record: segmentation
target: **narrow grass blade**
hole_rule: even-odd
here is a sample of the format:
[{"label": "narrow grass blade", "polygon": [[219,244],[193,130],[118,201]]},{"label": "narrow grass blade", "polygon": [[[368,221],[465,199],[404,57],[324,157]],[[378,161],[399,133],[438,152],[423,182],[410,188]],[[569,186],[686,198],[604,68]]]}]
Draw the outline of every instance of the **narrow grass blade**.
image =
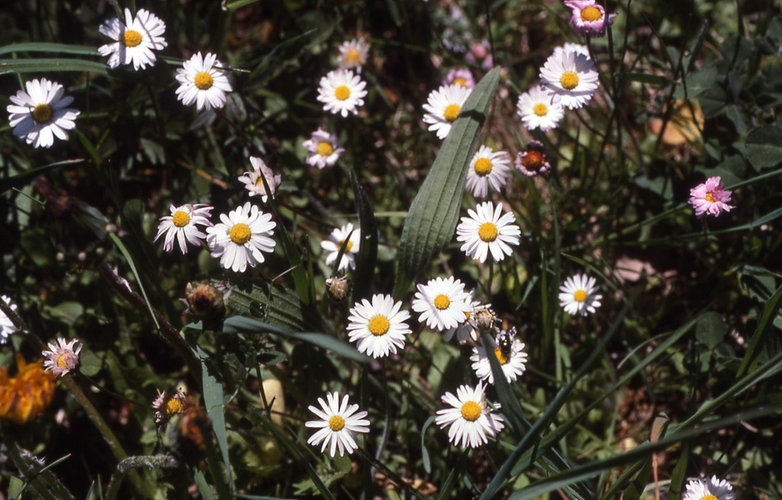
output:
[{"label": "narrow grass blade", "polygon": [[56,43],[38,42],[29,42],[27,43],[19,43],[7,45],[0,48],[0,55],[12,53],[31,52],[58,53],[96,56],[100,55],[96,48],[92,46],[80,46]]},{"label": "narrow grass blade", "polygon": [[39,73],[43,72],[48,73],[59,71],[89,72],[103,74],[107,74],[107,67],[105,63],[91,61],[72,59],[37,58],[35,59],[0,59],[0,75],[14,73]]},{"label": "narrow grass blade", "polygon": [[199,347],[196,347],[196,353],[201,361],[201,366],[204,403],[222,455],[222,459],[225,467],[225,473],[230,485],[231,492],[235,490],[230,465],[230,460],[228,451],[227,434],[225,422],[223,388],[221,383],[214,374],[214,369],[208,355]]},{"label": "narrow grass blade", "polygon": [[128,263],[134,276],[137,281],[140,290],[147,306],[149,310],[150,316],[153,320],[157,329],[160,330],[160,326],[158,322],[154,311],[148,298],[138,271],[134,263],[130,254],[121,239],[114,233],[109,233],[109,236],[123,255]]},{"label": "narrow grass blade", "polygon": [[404,294],[415,277],[429,262],[433,256],[451,242],[459,216],[466,177],[466,166],[475,150],[483,124],[486,118],[498,84],[500,73],[499,68],[495,68],[486,75],[473,90],[452,127],[438,155],[418,194],[413,201],[404,225],[400,244],[398,264],[394,296],[400,296]]},{"label": "narrow grass blade", "polygon": [[782,305],[782,288],[781,286],[766,303],[764,307],[763,312],[757,324],[756,330],[736,375],[736,379],[739,379],[755,367],[759,356],[761,352],[758,348],[762,340],[766,337],[767,333],[773,331],[773,323]]},{"label": "narrow grass blade", "polygon": [[85,159],[74,159],[72,160],[66,160],[50,164],[40,167],[25,171],[17,175],[0,180],[0,195],[12,189],[22,187],[47,171],[62,166],[70,166],[85,162]]},{"label": "narrow grass blade", "polygon": [[223,327],[224,333],[234,333],[239,332],[253,334],[266,333],[270,333],[308,342],[321,348],[328,349],[341,356],[362,363],[368,363],[372,361],[372,358],[360,353],[350,344],[340,339],[327,335],[319,333],[297,333],[284,330],[251,318],[237,316],[225,320]]},{"label": "narrow grass blade", "polygon": [[364,298],[368,298],[371,290],[377,258],[378,248],[378,234],[377,225],[370,202],[360,184],[353,168],[350,168],[350,179],[354,194],[356,211],[358,216],[360,228],[360,248],[356,260],[356,269],[354,275],[353,302],[357,302]]}]

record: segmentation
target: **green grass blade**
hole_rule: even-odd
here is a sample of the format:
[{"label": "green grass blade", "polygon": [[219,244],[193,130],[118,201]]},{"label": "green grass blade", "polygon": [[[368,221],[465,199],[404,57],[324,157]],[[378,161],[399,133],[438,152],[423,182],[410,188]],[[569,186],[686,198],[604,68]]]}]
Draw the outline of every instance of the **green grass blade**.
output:
[{"label": "green grass blade", "polygon": [[36,42],[30,42],[28,43],[20,43],[7,45],[0,48],[0,55],[13,53],[30,52],[58,53],[97,56],[100,55],[95,47],[87,46],[80,46],[56,43]]},{"label": "green grass blade", "polygon": [[224,333],[235,333],[239,332],[252,334],[265,333],[270,333],[308,342],[319,347],[330,350],[339,355],[357,362],[368,363],[372,361],[372,358],[358,352],[354,346],[340,339],[327,335],[319,333],[300,333],[287,331],[254,319],[238,316],[225,320],[223,327]]},{"label": "green grass blade", "polygon": [[[377,225],[370,202],[360,184],[353,168],[350,168],[350,180],[354,193],[356,210],[360,226],[360,248],[356,260],[356,268],[354,276],[353,302],[357,302],[364,298],[369,298],[373,280],[377,258],[378,248],[378,232]],[[340,262],[339,257],[336,262]]]},{"label": "green grass blade", "polygon": [[107,74],[107,67],[105,63],[74,59],[42,58],[34,59],[0,59],[0,75],[15,73],[39,73],[43,72],[47,73],[59,71],[92,72],[102,74]]},{"label": "green grass blade", "polygon": [[[225,425],[224,402],[222,383],[213,374],[215,371],[208,356],[200,347],[196,347],[196,353],[201,361],[201,367],[204,402],[213,430],[215,433],[225,467],[225,473],[229,481],[231,492],[235,491],[231,470],[228,449],[226,425]],[[225,487],[221,483],[220,478],[215,478],[215,482],[217,482],[219,487]]]},{"label": "green grass blade", "polygon": [[475,151],[479,136],[497,87],[500,74],[499,68],[495,68],[486,75],[473,90],[452,127],[436,159],[419,192],[413,201],[404,225],[400,245],[397,273],[394,296],[402,296],[407,290],[411,281],[429,262],[433,256],[451,242],[459,217],[466,176],[466,166]]},{"label": "green grass blade", "polygon": [[148,298],[140,276],[130,254],[121,239],[114,233],[109,233],[110,237],[127,261],[136,280],[145,302],[149,310],[150,316],[154,322],[157,329],[160,330],[160,326],[157,320],[157,318],[150,302]]},{"label": "green grass blade", "polygon": [[54,168],[64,166],[72,166],[84,162],[84,159],[74,159],[72,160],[66,160],[50,164],[40,167],[25,171],[17,175],[0,180],[0,195],[14,188],[18,189],[30,182],[47,171]]},{"label": "green grass blade", "polygon": [[756,366],[758,358],[761,352],[757,349],[761,342],[761,340],[765,338],[767,333],[773,330],[773,323],[782,305],[782,287],[780,287],[770,299],[766,303],[764,307],[763,312],[757,324],[756,330],[736,375],[736,379],[739,379]]}]

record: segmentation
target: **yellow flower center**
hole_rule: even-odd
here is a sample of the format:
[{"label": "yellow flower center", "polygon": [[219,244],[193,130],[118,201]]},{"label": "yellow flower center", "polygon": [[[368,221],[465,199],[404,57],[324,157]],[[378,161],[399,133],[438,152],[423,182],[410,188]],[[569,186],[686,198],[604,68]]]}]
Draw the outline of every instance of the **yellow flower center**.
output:
[{"label": "yellow flower center", "polygon": [[526,154],[522,159],[522,164],[525,168],[530,169],[538,169],[544,165],[545,159],[542,153],[536,150],[529,150]]},{"label": "yellow flower center", "polygon": [[548,108],[544,103],[539,103],[534,106],[533,111],[535,115],[540,116],[545,116],[547,113]]},{"label": "yellow flower center", "polygon": [[213,78],[210,73],[206,72],[201,72],[196,74],[194,78],[194,83],[196,87],[200,90],[208,90],[213,86],[214,82]]},{"label": "yellow flower center", "polygon": [[229,234],[231,241],[238,245],[243,245],[248,242],[251,238],[251,231],[248,225],[241,223],[239,223],[232,226]]},{"label": "yellow flower center", "polygon": [[135,47],[139,45],[142,40],[142,36],[139,32],[132,30],[126,30],[123,36],[123,42],[126,47]]},{"label": "yellow flower center", "polygon": [[450,305],[450,299],[446,295],[442,294],[436,296],[434,300],[434,306],[439,310],[443,310],[447,309]]},{"label": "yellow flower center", "polygon": [[485,176],[489,174],[492,170],[492,162],[487,158],[479,158],[474,165],[474,170],[477,175],[481,176]]},{"label": "yellow flower center", "polygon": [[699,500],[718,500],[718,498],[714,495],[709,494],[704,496]]},{"label": "yellow flower center", "polygon": [[53,113],[53,109],[47,104],[37,104],[32,113],[33,117],[36,122],[41,123],[45,123],[51,120]]},{"label": "yellow flower center", "polygon": [[349,98],[351,94],[350,89],[346,86],[342,85],[344,86],[340,86],[335,89],[335,96],[338,100],[342,100],[343,101]]},{"label": "yellow flower center", "polygon": [[169,419],[175,415],[183,413],[183,405],[181,399],[178,397],[171,397],[166,401],[162,412],[167,419]]},{"label": "yellow flower center", "polygon": [[[346,246],[345,248],[345,252],[349,252],[351,249],[353,245],[352,241],[348,241]],[[338,248],[340,248],[345,244],[345,240],[344,239],[340,241],[338,245]]]},{"label": "yellow flower center", "polygon": [[341,430],[345,427],[345,422],[343,418],[338,415],[333,415],[329,420],[329,426],[331,430],[336,432]]},{"label": "yellow flower center", "polygon": [[361,60],[359,55],[355,49],[351,49],[345,56],[346,61],[351,62],[355,64],[360,64]]},{"label": "yellow flower center", "polygon": [[509,360],[502,352],[502,349],[498,348],[495,348],[494,352],[497,359],[500,364],[503,365],[507,364]]},{"label": "yellow flower center", "polygon": [[468,401],[462,405],[461,412],[462,417],[466,420],[471,422],[476,420],[480,417],[482,412],[481,407],[479,404],[473,401]]},{"label": "yellow flower center", "polygon": [[317,147],[317,154],[324,157],[327,157],[333,154],[333,147],[331,143],[325,141],[319,143]]},{"label": "yellow flower center", "polygon": [[494,223],[490,222],[485,222],[479,227],[478,234],[479,238],[484,242],[494,242],[498,235],[498,228]]},{"label": "yellow flower center", "polygon": [[62,353],[58,358],[57,362],[57,366],[65,370],[70,370],[74,367],[71,361],[70,356],[66,353]]},{"label": "yellow flower center", "polygon": [[584,302],[587,298],[587,292],[583,290],[577,290],[573,295],[574,300],[578,302]]},{"label": "yellow flower center", "polygon": [[577,74],[573,72],[568,71],[563,74],[560,80],[562,87],[567,90],[571,90],[577,87],[579,80]]},{"label": "yellow flower center", "polygon": [[592,22],[600,20],[602,18],[602,14],[598,8],[594,6],[589,6],[581,10],[581,18],[583,22]]},{"label": "yellow flower center", "polygon": [[462,87],[466,87],[466,81],[465,79],[460,77],[457,77],[453,79],[452,84],[457,84],[461,86]]},{"label": "yellow flower center", "polygon": [[448,121],[454,121],[458,117],[460,110],[460,106],[453,104],[446,106],[444,113],[444,118]]},{"label": "yellow flower center", "polygon": [[469,320],[471,313],[470,311],[465,311],[465,316],[466,320]]},{"label": "yellow flower center", "polygon": [[706,201],[713,203],[715,202],[715,199],[712,192],[710,191],[706,193],[705,198]]},{"label": "yellow flower center", "polygon": [[190,221],[190,217],[187,212],[180,210],[174,213],[172,217],[172,221],[174,225],[179,228],[186,226]]},{"label": "yellow flower center", "polygon": [[377,315],[370,320],[368,326],[369,331],[375,336],[381,336],[387,333],[389,329],[390,324],[387,318],[381,315]]}]

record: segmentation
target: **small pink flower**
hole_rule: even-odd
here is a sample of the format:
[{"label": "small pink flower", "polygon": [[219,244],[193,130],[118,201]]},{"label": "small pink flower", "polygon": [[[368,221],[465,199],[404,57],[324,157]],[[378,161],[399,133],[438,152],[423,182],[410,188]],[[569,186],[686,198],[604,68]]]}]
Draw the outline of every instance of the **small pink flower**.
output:
[{"label": "small pink flower", "polygon": [[[605,9],[594,0],[570,0],[563,3],[572,9],[573,13],[570,23],[574,26],[576,34],[589,34],[599,37],[605,36],[606,20]],[[607,24],[610,28],[613,22],[613,18],[618,14],[614,13],[607,16]]]},{"label": "small pink flower", "polygon": [[705,183],[699,185],[695,188],[690,190],[691,197],[687,202],[694,206],[696,216],[700,217],[705,213],[716,216],[720,215],[722,211],[729,211],[735,207],[727,204],[731,199],[731,191],[725,190],[722,182],[720,176],[708,178]]}]

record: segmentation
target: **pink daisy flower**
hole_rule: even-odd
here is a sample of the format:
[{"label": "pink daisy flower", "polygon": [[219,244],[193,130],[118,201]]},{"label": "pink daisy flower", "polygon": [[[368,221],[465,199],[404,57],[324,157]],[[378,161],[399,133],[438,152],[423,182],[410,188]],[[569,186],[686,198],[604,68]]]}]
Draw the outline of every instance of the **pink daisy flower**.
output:
[{"label": "pink daisy flower", "polygon": [[563,3],[573,10],[573,14],[570,22],[574,27],[576,34],[589,34],[597,37],[601,37],[605,35],[606,23],[609,28],[613,24],[613,19],[617,14],[610,14],[606,18],[605,9],[594,0],[570,0]]},{"label": "pink daisy flower", "polygon": [[731,199],[732,192],[724,189],[720,176],[708,178],[705,182],[690,190],[690,198],[687,202],[694,206],[696,216],[700,217],[705,213],[716,216],[718,216],[724,211],[729,211],[735,207],[727,204]]}]

